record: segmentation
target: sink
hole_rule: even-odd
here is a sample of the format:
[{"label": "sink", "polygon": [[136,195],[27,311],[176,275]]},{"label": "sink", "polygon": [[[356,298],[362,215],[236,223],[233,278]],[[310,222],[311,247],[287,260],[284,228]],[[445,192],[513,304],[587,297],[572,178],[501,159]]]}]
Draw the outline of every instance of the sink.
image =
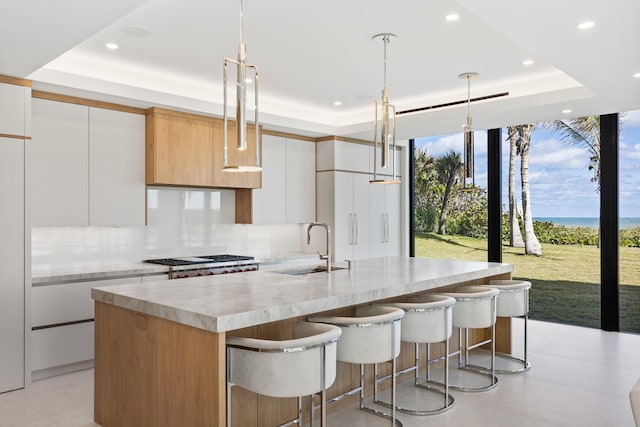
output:
[{"label": "sink", "polygon": [[[313,267],[309,267],[300,269],[290,270],[274,271],[277,273],[291,275],[304,275],[322,272],[326,273],[327,271],[326,266],[317,266]],[[337,270],[342,270],[346,267],[332,267],[332,271]]]}]

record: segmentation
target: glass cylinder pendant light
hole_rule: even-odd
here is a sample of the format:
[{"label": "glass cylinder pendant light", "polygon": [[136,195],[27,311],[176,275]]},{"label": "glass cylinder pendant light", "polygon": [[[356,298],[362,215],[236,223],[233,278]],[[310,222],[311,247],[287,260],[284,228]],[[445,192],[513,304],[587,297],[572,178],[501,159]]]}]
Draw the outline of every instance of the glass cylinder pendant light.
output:
[{"label": "glass cylinder pendant light", "polygon": [[[236,60],[225,57],[223,67],[224,103],[223,107],[224,115],[224,165],[223,170],[229,172],[256,172],[262,170],[260,153],[261,149],[260,138],[258,106],[258,69],[256,65],[246,63],[246,47],[243,40],[243,0],[240,0],[240,41],[238,45],[238,52]],[[229,64],[235,64],[237,69],[236,78],[236,149],[240,151],[246,151],[247,147],[247,118],[246,114],[247,82],[252,80],[247,78],[248,70],[253,73],[254,88],[255,140],[256,154],[255,165],[233,165],[229,164],[228,155],[229,146],[228,135],[228,116],[227,112],[228,106],[228,84],[227,73]]]},{"label": "glass cylinder pendant light", "polygon": [[472,179],[472,185],[475,186],[474,169],[474,130],[472,126],[472,119],[470,115],[470,80],[479,77],[479,74],[474,72],[467,72],[459,75],[459,79],[466,79],[467,81],[468,96],[467,103],[467,113],[466,122],[463,126],[464,132],[464,160],[463,162],[465,178],[464,185],[466,188],[466,179]]},{"label": "glass cylinder pendant light", "polygon": [[[373,39],[381,39],[384,46],[384,85],[382,93],[381,101],[375,100],[374,139],[373,145],[374,149],[374,164],[373,179],[369,182],[377,184],[398,184],[401,182],[396,177],[395,161],[396,141],[396,134],[395,130],[396,122],[396,109],[394,105],[390,104],[387,83],[387,46],[395,35],[390,33],[384,33],[373,36]],[[378,178],[378,170],[377,151],[379,144],[381,148],[381,169],[388,169],[390,162],[392,171],[392,179],[386,179]]]}]

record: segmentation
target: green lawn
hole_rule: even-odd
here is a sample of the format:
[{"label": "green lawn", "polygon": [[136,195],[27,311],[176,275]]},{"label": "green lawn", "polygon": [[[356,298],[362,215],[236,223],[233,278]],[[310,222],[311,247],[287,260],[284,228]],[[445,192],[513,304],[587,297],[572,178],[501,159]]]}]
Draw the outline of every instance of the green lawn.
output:
[{"label": "green lawn", "polygon": [[[600,297],[599,293],[600,273],[599,248],[592,246],[570,245],[553,245],[543,244],[543,257],[525,256],[523,248],[513,248],[503,245],[503,262],[514,264],[514,278],[523,278],[531,281],[533,285],[530,295],[530,318],[593,327],[600,327]],[[621,330],[635,332],[640,332],[640,248],[620,247],[620,293],[621,315]],[[481,261],[487,261],[487,240],[477,239],[459,236],[441,236],[434,233],[416,235],[416,256]]]}]

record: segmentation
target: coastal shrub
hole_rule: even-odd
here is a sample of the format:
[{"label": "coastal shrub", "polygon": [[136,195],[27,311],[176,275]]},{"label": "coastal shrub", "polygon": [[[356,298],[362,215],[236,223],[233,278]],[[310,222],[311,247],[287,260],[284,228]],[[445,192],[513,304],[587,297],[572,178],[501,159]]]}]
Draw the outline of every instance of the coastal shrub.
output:
[{"label": "coastal shrub", "polygon": [[619,246],[626,247],[640,247],[640,225],[630,229],[626,229],[620,230],[619,237]]},{"label": "coastal shrub", "polygon": [[534,221],[534,231],[538,239],[541,243],[556,244],[587,245],[598,245],[598,229],[586,227],[569,227],[562,225],[558,225],[549,221]]}]

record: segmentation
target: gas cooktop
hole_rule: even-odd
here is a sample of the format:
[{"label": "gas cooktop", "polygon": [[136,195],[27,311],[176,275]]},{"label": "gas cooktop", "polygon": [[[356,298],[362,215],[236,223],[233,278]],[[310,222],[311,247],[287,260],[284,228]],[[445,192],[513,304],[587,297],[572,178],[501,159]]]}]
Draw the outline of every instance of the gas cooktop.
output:
[{"label": "gas cooktop", "polygon": [[166,258],[145,260],[144,262],[156,264],[173,267],[185,266],[203,264],[221,263],[239,261],[244,261],[253,260],[255,257],[237,255],[223,254],[214,255],[197,257],[188,257]]}]

